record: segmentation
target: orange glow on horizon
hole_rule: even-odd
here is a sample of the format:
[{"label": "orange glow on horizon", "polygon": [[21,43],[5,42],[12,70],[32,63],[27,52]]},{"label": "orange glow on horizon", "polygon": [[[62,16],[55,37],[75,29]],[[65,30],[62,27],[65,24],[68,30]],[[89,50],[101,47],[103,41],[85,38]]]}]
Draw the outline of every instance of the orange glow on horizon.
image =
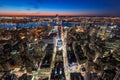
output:
[{"label": "orange glow on horizon", "polygon": [[[0,13],[0,16],[56,16],[56,14],[54,13]],[[86,14],[71,14],[67,13],[69,14],[63,13],[61,14],[57,14],[60,16],[90,16]]]}]

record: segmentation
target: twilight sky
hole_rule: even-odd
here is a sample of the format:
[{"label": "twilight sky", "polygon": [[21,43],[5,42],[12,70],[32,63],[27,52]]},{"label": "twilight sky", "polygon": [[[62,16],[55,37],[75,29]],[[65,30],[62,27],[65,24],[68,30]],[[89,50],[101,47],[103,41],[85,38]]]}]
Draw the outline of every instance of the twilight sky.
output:
[{"label": "twilight sky", "polygon": [[120,16],[120,0],[0,0],[0,14],[23,14],[30,15],[35,14],[33,15],[42,14],[49,14],[47,15],[54,14],[63,14],[66,15],[64,14],[74,15],[72,14],[77,15],[93,15],[97,16],[95,15],[110,16]]}]

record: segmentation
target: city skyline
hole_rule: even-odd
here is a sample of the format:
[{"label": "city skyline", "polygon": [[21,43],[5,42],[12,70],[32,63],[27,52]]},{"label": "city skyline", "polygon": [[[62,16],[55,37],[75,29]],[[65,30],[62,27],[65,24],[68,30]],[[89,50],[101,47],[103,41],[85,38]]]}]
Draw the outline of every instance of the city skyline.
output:
[{"label": "city skyline", "polygon": [[70,1],[66,0],[29,0],[31,1],[27,0],[18,0],[20,1],[14,0],[0,0],[0,13],[1,17],[3,15],[10,15],[15,16],[13,15],[22,16],[22,15],[29,16],[43,16],[59,14],[62,15],[71,15],[88,16],[120,16],[120,7],[119,5],[120,1],[118,0],[98,0],[100,1],[94,0],[68,0]]}]

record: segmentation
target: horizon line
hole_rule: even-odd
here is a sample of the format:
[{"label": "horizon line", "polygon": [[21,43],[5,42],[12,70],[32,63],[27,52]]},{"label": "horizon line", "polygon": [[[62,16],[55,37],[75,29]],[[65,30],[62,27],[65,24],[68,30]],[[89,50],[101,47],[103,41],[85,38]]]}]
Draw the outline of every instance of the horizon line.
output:
[{"label": "horizon line", "polygon": [[39,16],[56,16],[56,14],[60,16],[84,16],[88,17],[91,16],[89,17],[94,16],[95,17],[97,16],[100,17],[98,16],[103,17],[120,17],[120,16],[111,15],[105,14],[106,15],[100,14],[73,14],[69,13],[67,14],[61,13],[63,14],[59,13],[61,14],[57,13],[49,13],[51,14],[45,13],[47,14],[43,13],[0,13],[0,17],[3,16],[9,17],[7,16],[14,17],[28,17],[32,16],[30,17]]}]

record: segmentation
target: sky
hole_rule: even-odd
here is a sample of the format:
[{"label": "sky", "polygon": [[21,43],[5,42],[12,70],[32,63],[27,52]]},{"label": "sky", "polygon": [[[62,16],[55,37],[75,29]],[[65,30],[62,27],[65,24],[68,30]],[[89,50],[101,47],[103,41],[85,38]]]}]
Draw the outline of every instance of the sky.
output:
[{"label": "sky", "polygon": [[63,15],[91,15],[98,16],[96,15],[105,16],[120,16],[120,0],[0,0],[0,15],[6,14],[17,15],[46,15],[60,14]]}]

